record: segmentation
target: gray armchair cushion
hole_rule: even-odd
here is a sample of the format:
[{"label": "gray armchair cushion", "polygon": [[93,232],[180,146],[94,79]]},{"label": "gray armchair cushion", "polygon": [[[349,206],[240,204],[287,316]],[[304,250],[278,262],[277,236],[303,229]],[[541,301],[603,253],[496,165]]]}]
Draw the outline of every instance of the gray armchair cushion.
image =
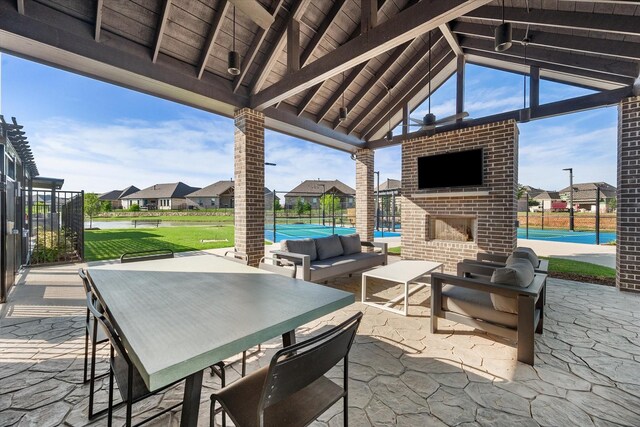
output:
[{"label": "gray armchair cushion", "polygon": [[[494,272],[491,278],[491,282],[506,285],[517,287],[528,287],[533,281],[535,274],[533,266],[527,259],[514,258],[509,265],[503,268],[497,268]],[[491,300],[495,309],[501,311],[509,313],[517,314],[517,302],[515,298],[507,297],[495,294],[491,294]]]},{"label": "gray armchair cushion", "polygon": [[535,269],[539,266],[539,260],[535,252],[531,248],[523,247],[517,247],[513,253],[512,256],[516,258],[528,259]]},{"label": "gray armchair cushion", "polygon": [[337,234],[332,236],[321,238],[315,239],[315,244],[317,252],[317,259],[322,260],[339,256],[344,255],[344,251],[340,239]]},{"label": "gray armchair cushion", "polygon": [[281,243],[281,250],[286,252],[290,252],[299,254],[308,255],[310,256],[310,261],[318,260],[318,256],[314,239],[306,238],[308,239],[294,240],[283,240]]},{"label": "gray armchair cushion", "polygon": [[361,242],[359,234],[352,234],[348,235],[340,235],[339,238],[343,248],[344,255],[349,255],[359,253],[362,251]]}]

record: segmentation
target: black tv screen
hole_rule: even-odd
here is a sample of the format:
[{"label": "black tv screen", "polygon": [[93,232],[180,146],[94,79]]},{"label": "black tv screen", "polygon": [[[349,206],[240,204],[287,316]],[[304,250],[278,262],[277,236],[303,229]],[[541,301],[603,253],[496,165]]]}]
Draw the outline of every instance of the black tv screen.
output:
[{"label": "black tv screen", "polygon": [[448,153],[418,158],[418,189],[428,189],[448,187],[479,186],[483,184],[483,149],[475,149],[466,151]]}]

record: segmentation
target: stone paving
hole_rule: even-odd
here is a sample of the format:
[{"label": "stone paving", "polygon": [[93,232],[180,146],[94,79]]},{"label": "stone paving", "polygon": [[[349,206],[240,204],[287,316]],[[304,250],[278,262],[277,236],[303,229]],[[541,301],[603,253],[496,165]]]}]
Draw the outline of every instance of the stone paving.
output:
[{"label": "stone paving", "polygon": [[[506,341],[442,320],[442,328],[450,332],[434,335],[429,332],[429,290],[422,290],[411,297],[409,318],[358,303],[306,326],[298,331],[299,341],[361,310],[366,313],[350,356],[350,425],[458,426],[640,426],[640,295],[619,292],[613,288],[559,280],[549,280],[544,336],[536,336],[537,355],[534,368],[515,361],[515,348]],[[88,386],[82,383],[84,302],[76,265],[33,269],[25,273],[11,295],[11,302],[2,307],[0,322],[0,426],[106,425],[105,418],[87,422]],[[182,399],[182,387],[178,387],[134,405],[135,422]],[[200,425],[208,425],[209,394],[220,385],[206,373],[202,399]],[[251,358],[249,370],[265,365],[280,343],[274,340],[263,347],[263,351]],[[341,405],[337,404],[321,417],[315,426],[342,426]],[[333,281],[329,285],[354,291],[358,299],[360,276]],[[161,417],[148,425],[179,425],[179,411]],[[105,407],[107,383],[100,380],[96,405]],[[105,370],[106,350],[102,350],[99,370]],[[236,362],[228,372],[232,380],[238,377]],[[342,371],[340,365],[329,374],[338,380]],[[116,425],[123,424],[123,410],[117,410]]]}]

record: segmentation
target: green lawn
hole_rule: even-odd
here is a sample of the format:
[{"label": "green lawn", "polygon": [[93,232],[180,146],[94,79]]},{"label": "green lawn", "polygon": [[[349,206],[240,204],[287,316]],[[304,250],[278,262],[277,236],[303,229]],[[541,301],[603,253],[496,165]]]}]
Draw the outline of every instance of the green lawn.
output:
[{"label": "green lawn", "polygon": [[550,273],[576,274],[604,279],[615,279],[616,273],[614,268],[606,267],[595,264],[559,258],[545,258],[549,260],[549,269]]},{"label": "green lawn", "polygon": [[[85,261],[107,260],[119,258],[123,253],[164,248],[168,248],[176,252],[199,250],[234,246],[234,228],[230,226],[205,226],[199,227],[186,226],[182,227],[172,227],[98,230],[85,231]],[[202,243],[201,240],[224,240],[220,242],[210,242]]]},{"label": "green lawn", "polygon": [[148,221],[158,220],[176,222],[200,222],[223,223],[233,223],[234,219],[233,215],[208,216],[202,215],[173,216],[165,215],[161,215],[159,216],[145,216],[127,217],[123,216],[119,217],[115,216],[111,217],[94,217],[93,221],[132,221],[134,220],[143,221],[150,220]]}]

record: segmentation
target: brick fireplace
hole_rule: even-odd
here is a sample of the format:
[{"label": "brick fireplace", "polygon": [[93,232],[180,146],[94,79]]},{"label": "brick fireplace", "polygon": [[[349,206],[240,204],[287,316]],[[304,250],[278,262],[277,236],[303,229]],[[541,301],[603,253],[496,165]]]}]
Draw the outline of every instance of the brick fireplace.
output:
[{"label": "brick fireplace", "polygon": [[[516,229],[517,209],[515,197],[517,189],[517,148],[518,130],[515,121],[505,121],[404,141],[402,147],[402,255],[404,259],[421,259],[443,262],[447,271],[455,271],[457,262],[465,258],[475,258],[478,252],[507,253],[515,248],[517,241]],[[418,189],[417,159],[421,157],[471,149],[484,148],[484,184],[479,187],[443,188],[424,190]]]}]

